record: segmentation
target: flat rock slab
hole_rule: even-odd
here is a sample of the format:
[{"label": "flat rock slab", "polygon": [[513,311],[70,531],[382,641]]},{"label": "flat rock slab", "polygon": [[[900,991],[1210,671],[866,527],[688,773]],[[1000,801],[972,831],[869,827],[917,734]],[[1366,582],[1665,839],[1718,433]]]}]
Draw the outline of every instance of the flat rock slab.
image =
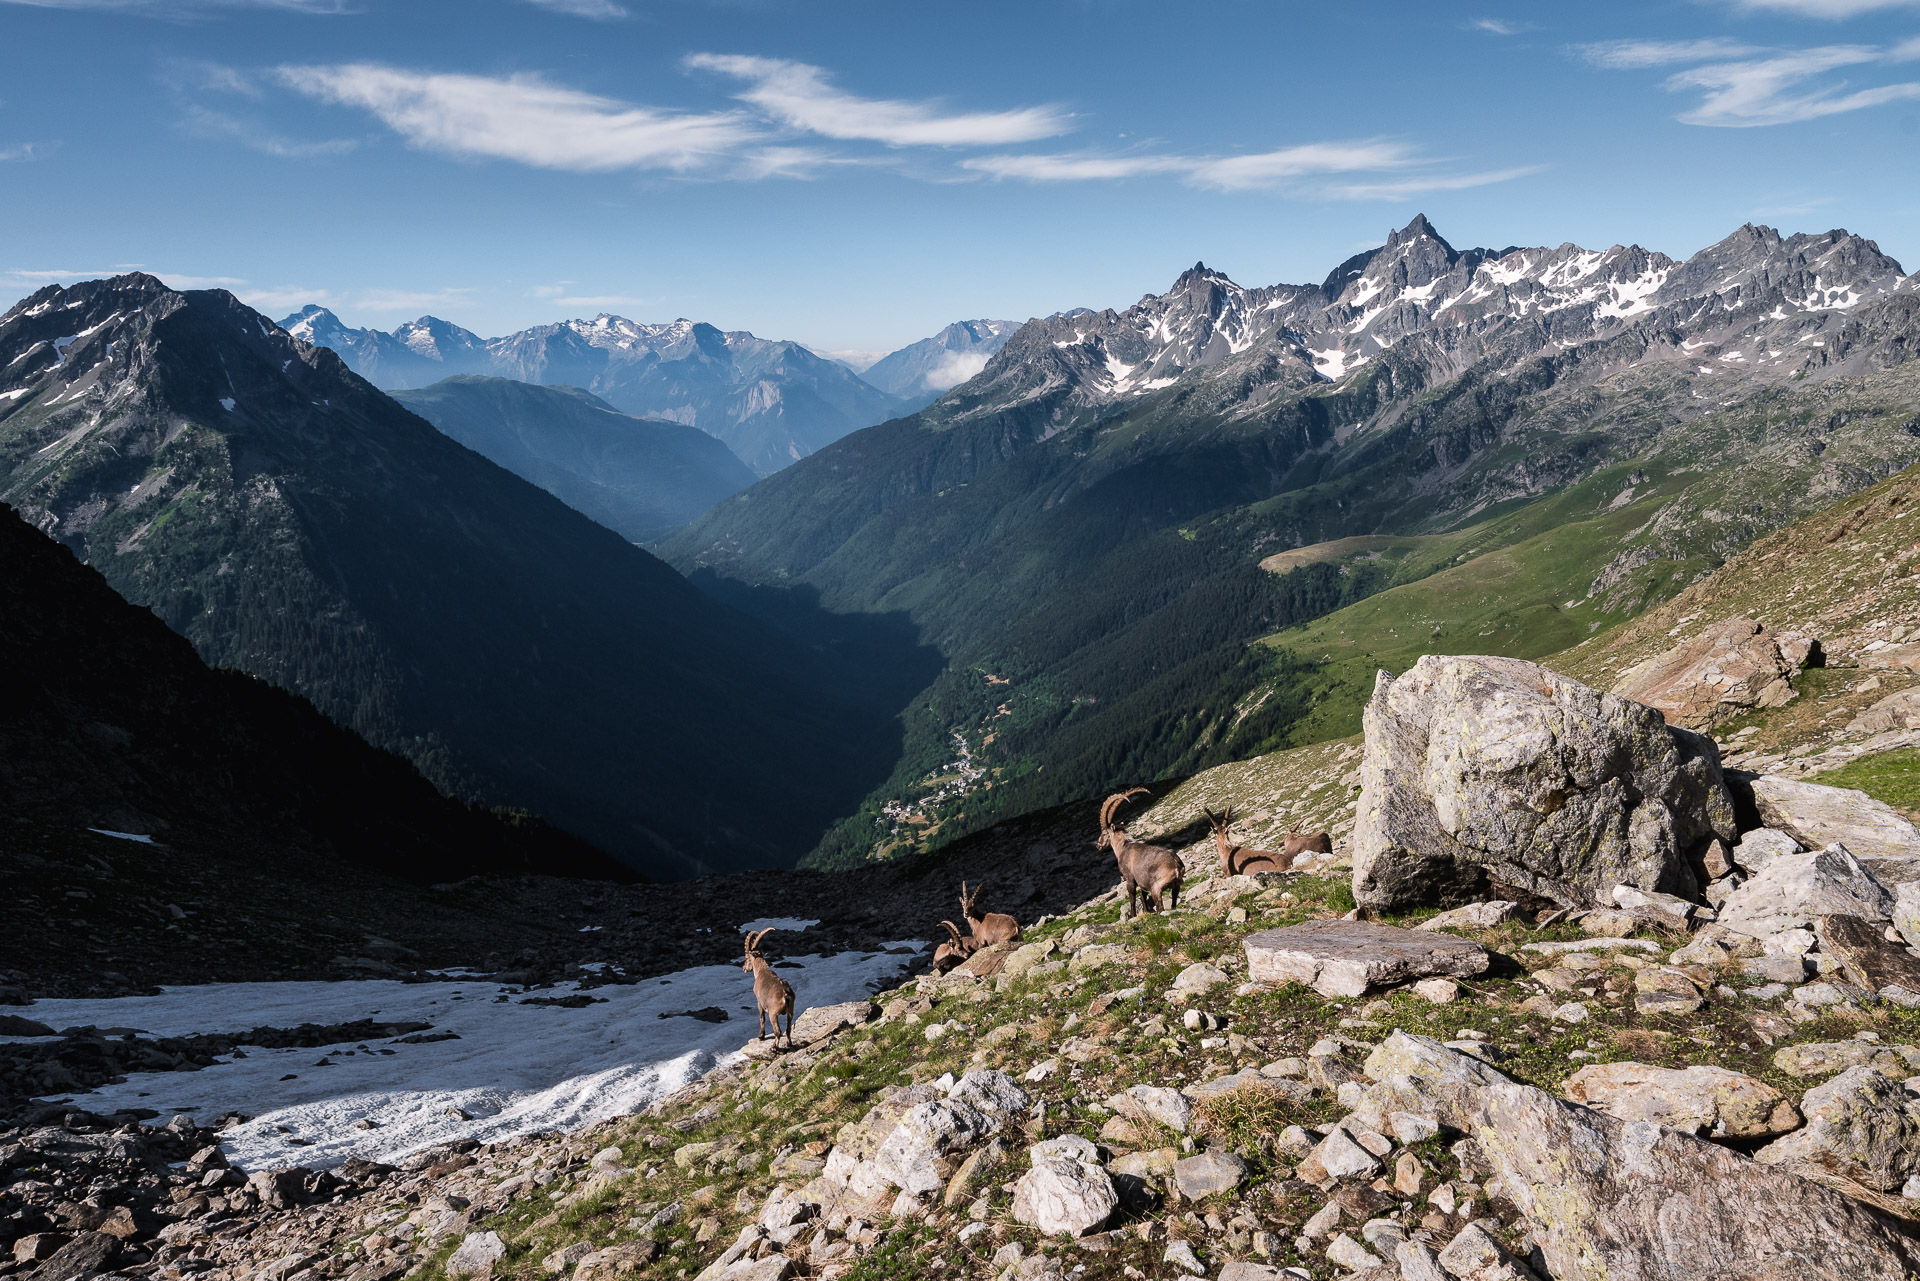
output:
[{"label": "flat rock slab", "polygon": [[1837,843],[1843,844],[1857,856],[1879,858],[1920,856],[1920,830],[1887,804],[1857,790],[1812,783],[1775,775],[1760,775],[1750,782],[1756,808],[1767,827],[1784,831],[1811,850]]},{"label": "flat rock slab", "polygon": [[1920,960],[1912,956],[1904,946],[1890,941],[1885,937],[1885,927],[1851,915],[1829,915],[1819,919],[1818,932],[1822,951],[1838,958],[1854,982],[1875,993],[1892,984],[1920,993]]},{"label": "flat rock slab", "polygon": [[1298,982],[1328,997],[1357,997],[1374,988],[1393,986],[1432,976],[1467,977],[1483,973],[1489,966],[1488,952],[1473,942],[1444,934],[1392,927],[1369,922],[1338,920],[1314,922],[1256,933],[1245,940],[1250,979],[1257,982]]},{"label": "flat rock slab", "polygon": [[810,1044],[847,1028],[864,1024],[874,1017],[876,1010],[872,1002],[867,1000],[857,1000],[828,1006],[811,1007],[803,1011],[793,1022],[791,1039],[798,1044]]}]

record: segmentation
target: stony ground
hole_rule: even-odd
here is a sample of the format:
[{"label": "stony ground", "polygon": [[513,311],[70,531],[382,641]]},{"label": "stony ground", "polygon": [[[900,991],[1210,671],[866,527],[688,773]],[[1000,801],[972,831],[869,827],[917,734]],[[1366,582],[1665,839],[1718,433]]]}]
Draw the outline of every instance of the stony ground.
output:
[{"label": "stony ground", "polygon": [[[1320,1279],[1365,1269],[1408,1237],[1441,1250],[1474,1223],[1521,1260],[1532,1252],[1527,1223],[1468,1145],[1430,1134],[1371,1135],[1379,1151],[1337,1176],[1327,1172],[1323,1135],[1351,1112],[1369,1052],[1397,1029],[1456,1044],[1517,1080],[1560,1092],[1577,1069],[1610,1062],[1732,1068],[1793,1101],[1852,1061],[1920,1062],[1920,1013],[1852,995],[1825,1005],[1751,973],[1758,950],[1643,929],[1624,942],[1561,922],[1539,929],[1524,917],[1455,932],[1488,948],[1493,967],[1453,988],[1329,1000],[1302,986],[1249,983],[1244,939],[1257,930],[1344,914],[1352,899],[1340,875],[1221,879],[1198,858],[1181,910],[1123,922],[1111,893],[1027,931],[1028,945],[992,977],[924,975],[876,998],[872,1018],[791,1051],[766,1047],[651,1110],[579,1133],[423,1152],[397,1170],[355,1163],[327,1174],[226,1171],[209,1134],[180,1119],[169,1129],[54,1110],[0,1136],[0,1234],[17,1238],[0,1274],[55,1281],[61,1270],[37,1263],[68,1237],[126,1275],[369,1281],[487,1272],[496,1277],[712,1277],[723,1258],[739,1277],[1215,1277],[1226,1262],[1248,1259]],[[854,1152],[907,1101],[943,1096],[926,1085],[989,1068],[1004,1072],[1026,1097],[998,1134],[930,1196],[902,1201],[893,1192],[812,1216],[790,1193],[823,1187],[836,1147]],[[1110,1228],[1072,1241],[1017,1223],[1012,1200],[1032,1145],[1074,1134],[1089,1140],[1123,1196]],[[1119,1097],[1136,1085],[1182,1091],[1186,1108],[1143,1107]],[[1894,1192],[1873,1199],[1903,1215],[1908,1204]]]}]

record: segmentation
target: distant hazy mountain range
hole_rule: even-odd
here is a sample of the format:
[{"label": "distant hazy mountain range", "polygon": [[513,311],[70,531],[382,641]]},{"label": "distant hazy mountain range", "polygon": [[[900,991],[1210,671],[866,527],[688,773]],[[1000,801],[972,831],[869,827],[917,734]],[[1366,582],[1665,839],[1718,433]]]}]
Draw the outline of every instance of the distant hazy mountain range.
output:
[{"label": "distant hazy mountain range", "polygon": [[444,320],[427,315],[389,332],[348,328],[329,310],[311,304],[281,322],[289,334],[335,351],[353,370],[385,390],[418,389],[458,373],[581,387],[620,412],[694,426],[721,440],[758,475],[771,474],[852,431],[915,410],[941,392],[975,374],[1018,326],[1010,321],[967,321],[890,355],[862,375],[801,345],[686,320],[651,326],[608,314],[537,327],[489,340]]},{"label": "distant hazy mountain range", "polygon": [[[143,273],[38,291],[0,316],[0,498],[94,567],[123,598],[151,609],[214,665],[238,667],[303,695],[334,720],[410,760],[452,793],[528,808],[656,877],[792,862],[887,769],[900,732],[892,711],[847,700],[831,657],[708,597],[655,557],[445,434],[354,375],[331,350],[308,345],[220,290],[178,292]],[[656,425],[633,423],[578,395],[481,385],[436,393],[450,420],[485,420],[490,449],[516,450],[575,484],[597,483],[627,465],[630,445],[695,454]],[[568,450],[543,431],[512,432],[503,404],[538,396],[572,414]],[[459,339],[418,326],[406,351]],[[710,456],[704,462],[716,488],[739,482]]]},{"label": "distant hazy mountain range", "polygon": [[931,337],[894,351],[861,372],[861,377],[881,390],[910,401],[926,402],[980,373],[989,358],[1002,347],[1021,325],[1015,321],[982,319],[956,322]]},{"label": "distant hazy mountain range", "polygon": [[756,476],[720,440],[688,425],[627,415],[577,387],[547,386],[474,375],[456,375],[419,390],[392,389],[388,394],[448,435],[635,542],[651,542],[684,525],[722,499],[752,484]]}]

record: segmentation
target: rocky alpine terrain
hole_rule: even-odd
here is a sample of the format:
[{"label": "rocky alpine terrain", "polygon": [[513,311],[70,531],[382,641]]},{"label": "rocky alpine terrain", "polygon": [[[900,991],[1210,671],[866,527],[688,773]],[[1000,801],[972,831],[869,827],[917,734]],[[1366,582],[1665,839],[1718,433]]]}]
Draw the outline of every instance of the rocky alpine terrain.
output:
[{"label": "rocky alpine terrain", "polygon": [[[940,975],[800,1017],[793,1050],[764,1043],[662,1104],[586,1131],[428,1149],[394,1165],[232,1170],[213,1126],[41,1107],[0,1137],[15,1275],[643,1277],[1359,1277],[1374,1281],[1697,1276],[1904,1279],[1920,1254],[1920,1160],[1909,1081],[1920,1061],[1920,962],[1911,948],[1920,832],[1906,825],[1903,850],[1858,857],[1841,841],[1803,851],[1828,788],[1788,789],[1724,772],[1709,738],[1647,724],[1632,704],[1523,663],[1451,658],[1410,705],[1382,685],[1354,769],[1376,789],[1385,752],[1417,752],[1430,766],[1362,799],[1358,828],[1340,851],[1298,873],[1226,877],[1208,840],[1185,842],[1188,881],[1179,910],[1127,919],[1109,889]],[[1481,806],[1445,857],[1480,860],[1490,878],[1473,884],[1407,871],[1423,854],[1377,810],[1459,814],[1445,759]],[[1196,807],[1263,800],[1245,769],[1150,799],[1134,829],[1180,843]],[[1531,840],[1538,780],[1555,775],[1588,842]],[[1692,781],[1658,800],[1628,801],[1620,781],[1679,763]],[[1359,920],[1352,893],[1392,867],[1403,901]],[[1472,715],[1483,732],[1443,739],[1430,727]],[[1294,796],[1301,780],[1271,761],[1264,777]],[[1769,826],[1752,822],[1749,796],[1772,796]],[[1703,873],[1716,879],[1681,895],[1658,889]],[[1567,860],[1603,874],[1576,885]]]}]

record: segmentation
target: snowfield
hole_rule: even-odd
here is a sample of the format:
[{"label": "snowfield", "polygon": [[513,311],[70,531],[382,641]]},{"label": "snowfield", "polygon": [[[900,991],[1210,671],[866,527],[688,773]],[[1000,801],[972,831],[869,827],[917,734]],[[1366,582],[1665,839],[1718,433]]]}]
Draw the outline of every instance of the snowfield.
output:
[{"label": "snowfield", "polygon": [[[199,1072],[133,1073],[123,1083],[74,1097],[90,1111],[151,1107],[164,1117],[187,1111],[205,1125],[232,1111],[253,1118],[226,1130],[221,1140],[231,1162],[244,1169],[331,1166],[352,1157],[391,1161],[432,1145],[466,1137],[485,1142],[538,1130],[574,1128],[644,1107],[737,1056],[756,1028],[751,979],[735,963],[697,967],[637,983],[588,988],[597,1003],[575,1009],[523,1004],[514,990],[467,978],[416,985],[387,980],[221,984],[168,988],[153,997],[38,1001],[22,1013],[57,1029],[86,1025],[166,1037],[359,1020],[427,1021],[459,1038],[421,1043],[373,1041],[322,1048],[272,1050],[250,1047]],[[903,942],[884,952],[791,957],[777,964],[797,993],[796,1011],[858,999],[894,981],[923,943]],[[726,1011],[726,1020],[712,1023],[682,1013],[712,1007]],[[563,998],[579,989],[569,983],[524,995]]]}]

